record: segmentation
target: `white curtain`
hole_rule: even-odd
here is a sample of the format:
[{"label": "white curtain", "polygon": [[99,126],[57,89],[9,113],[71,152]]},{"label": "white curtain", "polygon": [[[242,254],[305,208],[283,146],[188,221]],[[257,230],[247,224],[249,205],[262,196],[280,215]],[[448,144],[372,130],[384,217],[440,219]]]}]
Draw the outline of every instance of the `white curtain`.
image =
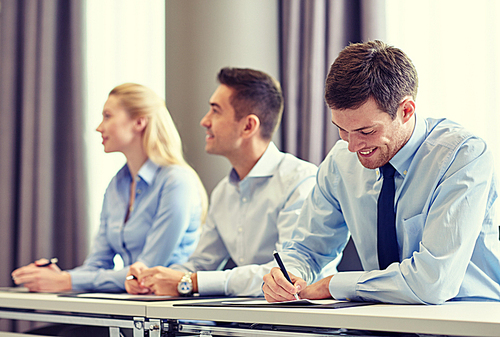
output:
[{"label": "white curtain", "polygon": [[464,0],[458,1],[436,0],[400,0],[387,2],[386,12],[387,22],[387,42],[405,51],[415,64],[419,77],[419,92],[417,98],[417,116],[438,118],[446,117],[463,125],[484,139],[494,154],[497,177],[500,177],[500,23],[500,1],[490,0]]},{"label": "white curtain", "polygon": [[[86,164],[89,182],[89,205],[88,209],[90,222],[89,239],[90,244],[97,231],[104,193],[111,179],[126,161],[124,156],[118,153],[104,154],[100,133],[95,130],[102,119],[102,109],[109,93],[115,86],[127,82],[133,82],[145,85],[151,88],[161,97],[165,97],[165,0],[138,1],[134,0],[86,0],[86,71],[87,81],[85,142],[87,158]],[[114,261],[120,263],[119,259]]]}]

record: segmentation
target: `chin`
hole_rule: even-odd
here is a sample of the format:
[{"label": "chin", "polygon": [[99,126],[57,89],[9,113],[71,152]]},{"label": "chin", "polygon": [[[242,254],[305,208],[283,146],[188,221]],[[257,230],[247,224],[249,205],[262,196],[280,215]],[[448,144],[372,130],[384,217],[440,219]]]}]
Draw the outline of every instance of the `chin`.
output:
[{"label": "chin", "polygon": [[384,165],[377,161],[372,161],[362,160],[362,159],[358,157],[358,159],[363,167],[367,168],[368,169],[376,169]]}]

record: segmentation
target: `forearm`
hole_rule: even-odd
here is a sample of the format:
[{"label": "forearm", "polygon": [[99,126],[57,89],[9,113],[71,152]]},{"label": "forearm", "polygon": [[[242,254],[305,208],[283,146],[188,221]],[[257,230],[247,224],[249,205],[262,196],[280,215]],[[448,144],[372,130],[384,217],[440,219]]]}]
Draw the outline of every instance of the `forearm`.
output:
[{"label": "forearm", "polygon": [[263,276],[268,273],[273,266],[275,266],[273,260],[267,264],[263,265],[248,265],[234,268],[230,270],[220,271],[216,271],[198,272],[198,284],[200,296],[201,295],[234,296],[262,296],[263,294],[261,289],[263,281]]},{"label": "forearm", "polygon": [[125,268],[117,271],[110,269],[85,270],[75,269],[67,272],[71,275],[72,289],[74,290],[97,291],[125,291],[125,287],[124,283],[129,268]]}]

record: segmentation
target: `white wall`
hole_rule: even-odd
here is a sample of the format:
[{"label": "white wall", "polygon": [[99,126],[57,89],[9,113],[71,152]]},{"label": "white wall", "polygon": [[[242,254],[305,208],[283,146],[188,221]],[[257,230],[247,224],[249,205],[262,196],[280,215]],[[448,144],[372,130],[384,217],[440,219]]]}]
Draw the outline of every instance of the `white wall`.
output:
[{"label": "white wall", "polygon": [[209,194],[221,178],[229,172],[230,164],[224,157],[205,154],[205,130],[198,124],[209,108],[208,101],[217,86],[216,75],[220,68],[227,66],[253,68],[264,71],[278,79],[278,48],[279,44],[278,31],[278,0],[255,0],[251,1],[241,0],[166,0],[166,100],[167,106],[180,132],[184,145],[187,160],[199,174]]}]

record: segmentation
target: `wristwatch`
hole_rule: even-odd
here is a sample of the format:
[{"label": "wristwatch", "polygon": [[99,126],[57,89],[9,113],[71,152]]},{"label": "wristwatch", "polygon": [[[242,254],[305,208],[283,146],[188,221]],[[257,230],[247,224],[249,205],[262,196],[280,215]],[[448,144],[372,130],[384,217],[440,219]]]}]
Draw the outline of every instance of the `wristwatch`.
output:
[{"label": "wristwatch", "polygon": [[191,296],[193,291],[193,286],[191,278],[192,272],[188,272],[183,275],[183,276],[179,282],[177,288],[178,291],[180,296]]}]

